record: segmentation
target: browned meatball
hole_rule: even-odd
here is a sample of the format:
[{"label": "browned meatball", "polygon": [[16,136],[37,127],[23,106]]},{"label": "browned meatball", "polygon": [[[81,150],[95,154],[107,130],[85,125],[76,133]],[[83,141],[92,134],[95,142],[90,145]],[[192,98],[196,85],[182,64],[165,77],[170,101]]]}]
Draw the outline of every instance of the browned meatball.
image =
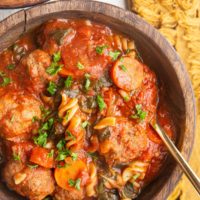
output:
[{"label": "browned meatball", "polygon": [[110,127],[99,133],[100,147],[100,153],[105,156],[106,161],[110,165],[115,165],[115,164],[131,162],[132,161],[138,157],[146,150],[148,146],[146,133],[144,129],[140,127],[135,125],[135,126],[129,121],[125,118],[118,118],[115,127]]},{"label": "browned meatball", "polygon": [[39,45],[47,52],[51,55],[57,52],[61,46],[69,44],[75,38],[76,32],[74,29],[72,29],[68,20],[58,19],[54,20],[51,20],[42,25],[39,29],[38,34],[37,40]]},{"label": "browned meatball", "polygon": [[50,169],[42,168],[43,167],[31,168],[26,166],[19,161],[14,161],[10,160],[5,166],[2,171],[2,175],[3,179],[6,183],[9,188],[26,197],[30,199],[31,200],[41,200],[47,196],[47,195],[51,195],[54,191],[55,187],[54,179],[52,173]]},{"label": "browned meatball", "polygon": [[40,93],[45,87],[47,82],[57,80],[58,77],[55,75],[49,75],[46,71],[46,69],[50,66],[51,62],[51,58],[48,53],[45,52],[41,50],[37,49],[24,58],[23,57],[22,63],[27,69],[28,75],[32,84],[31,86],[32,86],[37,93]]},{"label": "browned meatball", "polygon": [[10,139],[16,136],[22,135],[30,132],[33,127],[33,123],[32,121],[33,117],[41,118],[41,109],[40,111],[41,102],[33,97],[33,96],[21,93],[17,93],[13,92],[14,93],[8,93],[5,95],[0,96],[0,134],[3,138]]},{"label": "browned meatball", "polygon": [[77,190],[74,189],[69,191],[67,190],[65,190],[57,186],[55,191],[54,198],[56,200],[80,200],[84,199],[85,195],[84,196],[84,191],[83,189]]}]

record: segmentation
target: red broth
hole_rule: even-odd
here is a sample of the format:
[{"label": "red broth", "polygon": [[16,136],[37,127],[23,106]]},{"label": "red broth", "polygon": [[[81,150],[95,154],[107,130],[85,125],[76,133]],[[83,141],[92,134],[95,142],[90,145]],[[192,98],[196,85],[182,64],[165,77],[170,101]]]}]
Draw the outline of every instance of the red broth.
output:
[{"label": "red broth", "polygon": [[2,168],[2,179],[10,189],[32,200],[41,200],[47,197],[59,200],[102,199],[135,199],[145,186],[158,175],[167,155],[167,151],[162,141],[149,124],[158,117],[159,122],[171,139],[175,140],[175,130],[171,115],[167,108],[164,96],[164,90],[159,86],[157,77],[153,71],[139,59],[134,42],[129,38],[113,31],[109,27],[86,20],[77,20],[57,19],[46,22],[31,32],[25,34],[10,47],[0,54],[0,134],[5,152],[4,161]]}]

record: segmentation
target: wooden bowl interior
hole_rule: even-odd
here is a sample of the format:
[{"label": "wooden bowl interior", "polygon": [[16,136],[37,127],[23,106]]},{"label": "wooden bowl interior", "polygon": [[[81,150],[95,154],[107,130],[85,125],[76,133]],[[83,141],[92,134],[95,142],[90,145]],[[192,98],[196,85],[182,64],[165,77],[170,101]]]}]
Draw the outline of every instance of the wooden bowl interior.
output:
[{"label": "wooden bowl interior", "polygon": [[[177,144],[183,155],[188,159],[190,155],[193,142],[194,135],[195,112],[193,94],[187,74],[179,58],[164,38],[150,26],[133,14],[112,6],[95,2],[83,2],[75,1],[74,3],[70,2],[60,2],[43,5],[27,10],[25,15],[21,12],[16,14],[21,20],[17,21],[15,24],[11,24],[9,28],[5,31],[0,32],[0,40],[1,44],[0,51],[12,44],[24,30],[28,31],[39,25],[45,21],[56,18],[86,18],[106,25],[117,31],[127,35],[136,41],[136,45],[145,64],[151,67],[156,73],[159,79],[163,81],[167,92],[167,99],[171,106],[172,111],[175,115],[175,119],[177,126]],[[156,200],[165,199],[174,188],[181,175],[180,169],[177,166],[173,160],[169,155],[162,172],[158,178],[152,183],[146,187],[139,197],[139,199],[144,200],[154,199]],[[21,198],[8,190],[4,186],[0,185],[0,194],[1,200],[16,200]],[[12,23],[12,15],[8,20]],[[7,20],[2,23],[5,24]],[[0,24],[1,29],[2,24]]]}]

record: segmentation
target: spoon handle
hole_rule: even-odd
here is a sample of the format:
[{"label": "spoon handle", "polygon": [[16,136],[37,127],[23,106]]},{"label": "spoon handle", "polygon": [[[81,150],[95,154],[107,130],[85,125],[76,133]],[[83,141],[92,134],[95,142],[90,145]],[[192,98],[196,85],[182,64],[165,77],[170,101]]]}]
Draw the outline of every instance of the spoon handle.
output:
[{"label": "spoon handle", "polygon": [[171,140],[161,127],[160,127],[158,123],[156,123],[151,126],[154,128],[154,129],[158,134],[161,138],[164,143],[170,152],[171,154],[178,163],[182,169],[185,174],[191,182],[199,194],[200,194],[200,180],[193,170],[191,168],[184,158],[183,157],[179,151]]}]

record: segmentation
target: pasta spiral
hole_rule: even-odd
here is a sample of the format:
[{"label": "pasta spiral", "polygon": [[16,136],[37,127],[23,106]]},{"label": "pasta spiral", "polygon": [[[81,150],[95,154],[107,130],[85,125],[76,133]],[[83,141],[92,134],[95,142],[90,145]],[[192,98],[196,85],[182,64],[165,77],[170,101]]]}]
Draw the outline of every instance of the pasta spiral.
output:
[{"label": "pasta spiral", "polygon": [[73,117],[78,110],[79,108],[78,103],[78,99],[74,98],[68,98],[66,94],[62,93],[62,101],[59,107],[58,115],[61,119],[62,117],[62,125],[65,126],[66,126]]},{"label": "pasta spiral", "polygon": [[128,181],[132,183],[134,187],[134,188],[136,191],[140,189],[140,185],[138,181],[139,180],[143,180],[145,177],[147,169],[148,169],[149,163],[147,163],[139,161],[135,161],[131,163],[130,163],[128,167],[123,170],[122,175],[122,179],[125,184]]},{"label": "pasta spiral", "polygon": [[89,173],[90,179],[89,184],[87,184],[86,188],[86,192],[88,197],[93,197],[91,196],[95,197],[97,195],[96,192],[95,187],[97,184],[97,170],[95,165],[93,164],[95,163],[91,163],[90,162],[88,171]]},{"label": "pasta spiral", "polygon": [[[66,147],[69,149],[76,150],[81,149],[83,144],[84,138],[84,131],[81,127],[81,118],[77,115],[75,116],[74,116],[71,120],[66,132],[66,138],[65,136],[66,142],[67,140]],[[69,135],[69,133],[71,134],[73,135]]]}]

